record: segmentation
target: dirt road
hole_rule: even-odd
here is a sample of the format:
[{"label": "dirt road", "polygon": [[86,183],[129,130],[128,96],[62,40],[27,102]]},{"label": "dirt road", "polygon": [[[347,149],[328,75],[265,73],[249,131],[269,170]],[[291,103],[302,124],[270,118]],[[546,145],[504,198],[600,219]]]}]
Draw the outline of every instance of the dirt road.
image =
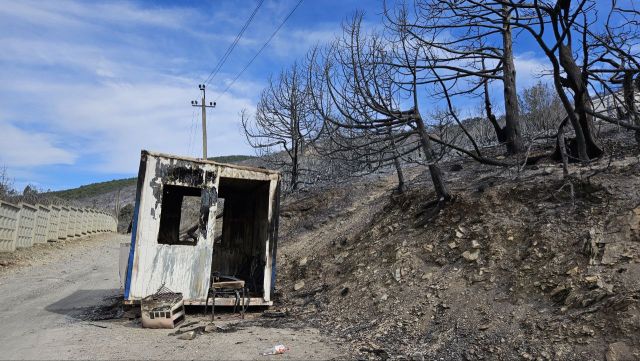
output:
[{"label": "dirt road", "polygon": [[[126,319],[100,320],[105,314],[116,310],[112,306],[119,291],[118,268],[119,243],[128,241],[128,237],[105,234],[90,237],[51,252],[46,252],[46,259],[38,259],[31,265],[3,271],[0,275],[0,359],[226,359],[230,360],[247,359],[330,359],[344,354],[334,341],[320,335],[318,330],[311,328],[296,329],[260,327],[250,322],[241,322],[235,315],[227,314],[227,320],[215,321],[219,325],[239,322],[235,332],[203,334],[193,340],[181,340],[169,335],[170,330],[155,330],[141,329],[139,321]],[[291,350],[283,355],[261,357],[260,352],[278,343],[284,343]],[[199,319],[193,314],[187,316],[187,322]]]}]

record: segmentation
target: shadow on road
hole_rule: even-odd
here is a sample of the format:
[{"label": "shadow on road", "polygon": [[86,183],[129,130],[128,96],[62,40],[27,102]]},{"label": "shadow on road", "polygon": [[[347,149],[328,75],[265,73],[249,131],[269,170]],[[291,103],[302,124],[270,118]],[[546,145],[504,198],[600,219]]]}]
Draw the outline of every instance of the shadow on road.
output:
[{"label": "shadow on road", "polygon": [[122,315],[122,297],[118,289],[99,289],[95,290],[79,290],[66,297],[59,300],[45,307],[47,311],[68,316],[75,319],[83,321],[94,321],[118,318]]}]

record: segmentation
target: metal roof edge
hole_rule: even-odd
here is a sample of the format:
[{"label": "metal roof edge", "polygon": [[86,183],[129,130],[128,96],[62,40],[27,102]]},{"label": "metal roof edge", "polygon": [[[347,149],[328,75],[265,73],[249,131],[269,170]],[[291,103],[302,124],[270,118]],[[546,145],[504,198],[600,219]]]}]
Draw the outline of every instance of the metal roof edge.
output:
[{"label": "metal roof edge", "polygon": [[228,163],[224,163],[208,160],[203,159],[184,156],[174,155],[165,153],[143,150],[141,152],[142,155],[147,155],[188,161],[196,163],[216,165],[219,166],[233,168],[243,170],[258,172],[268,174],[274,174],[280,176],[280,172],[275,170],[247,166],[239,165]]}]

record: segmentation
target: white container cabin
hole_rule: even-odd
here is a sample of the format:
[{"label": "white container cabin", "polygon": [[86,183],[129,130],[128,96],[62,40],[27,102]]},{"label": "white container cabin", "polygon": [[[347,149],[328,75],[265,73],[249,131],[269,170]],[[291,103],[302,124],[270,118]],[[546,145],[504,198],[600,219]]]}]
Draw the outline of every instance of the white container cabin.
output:
[{"label": "white container cabin", "polygon": [[[249,292],[251,306],[271,306],[276,272],[276,258],[280,184],[280,174],[276,171],[171,155],[142,151],[133,219],[131,243],[128,260],[124,291],[125,303],[136,303],[155,292],[163,285],[175,292],[182,293],[186,305],[205,305],[213,273],[243,279]],[[234,298],[216,298],[215,305],[234,305]]]}]

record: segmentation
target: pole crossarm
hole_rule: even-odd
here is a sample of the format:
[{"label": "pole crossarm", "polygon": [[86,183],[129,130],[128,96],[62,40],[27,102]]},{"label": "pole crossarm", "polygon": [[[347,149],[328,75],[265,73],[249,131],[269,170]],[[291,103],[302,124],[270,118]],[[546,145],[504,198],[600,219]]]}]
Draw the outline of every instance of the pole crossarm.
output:
[{"label": "pole crossarm", "polygon": [[191,105],[194,107],[200,107],[202,110],[202,122],[203,144],[203,159],[207,159],[207,144],[206,121],[206,108],[216,108],[216,102],[212,102],[210,101],[207,105],[206,98],[206,84],[199,84],[199,88],[202,92],[202,96],[200,104],[197,100],[191,100]]}]

